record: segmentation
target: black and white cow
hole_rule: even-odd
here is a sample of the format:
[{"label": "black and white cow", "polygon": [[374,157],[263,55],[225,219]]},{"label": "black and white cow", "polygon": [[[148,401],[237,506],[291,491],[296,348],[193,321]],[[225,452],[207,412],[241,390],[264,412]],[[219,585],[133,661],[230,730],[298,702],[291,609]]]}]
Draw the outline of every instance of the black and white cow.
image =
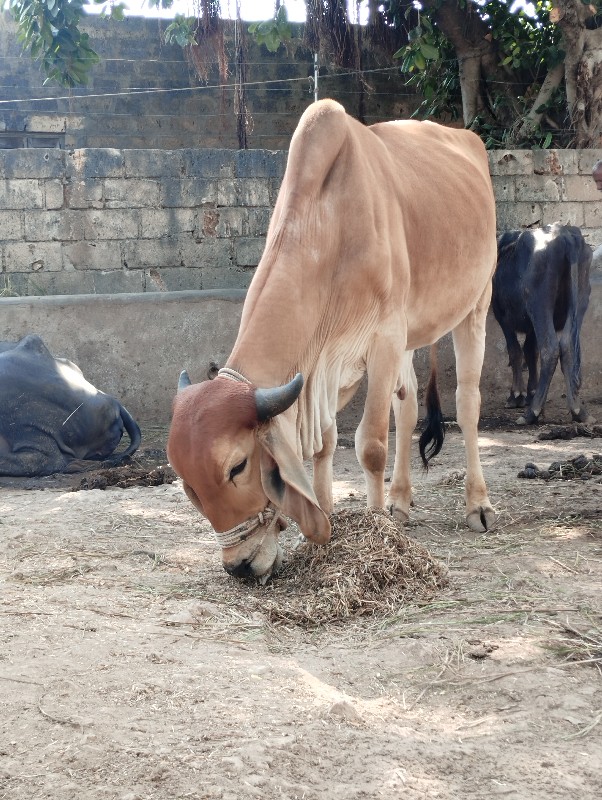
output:
[{"label": "black and white cow", "polygon": [[[580,331],[589,300],[592,251],[577,227],[556,223],[542,228],[504,232],[498,239],[498,261],[493,280],[492,308],[505,336],[513,378],[507,407],[528,407],[523,415],[516,421],[520,424],[531,424],[539,421],[559,357],[566,385],[567,402],[574,421],[593,422],[579,398],[581,379]],[[524,361],[528,369],[528,384],[525,392],[522,371]],[[517,334],[526,334],[522,349]]]},{"label": "black and white cow", "polygon": [[[73,363],[65,359],[53,357],[39,336],[29,335],[16,342],[0,342],[0,476],[28,477],[48,475],[57,472],[72,472],[86,467],[85,461],[102,461],[112,465],[119,463],[136,451],[141,441],[140,427],[117,399],[98,390],[85,379],[80,369]],[[114,454],[125,430],[129,434],[130,446],[122,452]]]}]

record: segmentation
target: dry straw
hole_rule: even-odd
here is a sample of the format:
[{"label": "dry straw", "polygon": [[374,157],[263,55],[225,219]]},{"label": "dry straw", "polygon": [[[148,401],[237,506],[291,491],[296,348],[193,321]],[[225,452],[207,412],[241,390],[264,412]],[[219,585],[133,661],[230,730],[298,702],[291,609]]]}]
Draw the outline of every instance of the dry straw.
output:
[{"label": "dry straw", "polygon": [[394,612],[407,602],[431,598],[448,580],[446,567],[434,559],[424,546],[404,534],[401,525],[381,509],[370,508],[362,510],[341,510],[331,515],[332,537],[327,545],[317,546],[305,541],[292,551],[277,577],[262,589],[258,587],[254,591],[269,622],[299,625],[308,627],[360,617]]}]

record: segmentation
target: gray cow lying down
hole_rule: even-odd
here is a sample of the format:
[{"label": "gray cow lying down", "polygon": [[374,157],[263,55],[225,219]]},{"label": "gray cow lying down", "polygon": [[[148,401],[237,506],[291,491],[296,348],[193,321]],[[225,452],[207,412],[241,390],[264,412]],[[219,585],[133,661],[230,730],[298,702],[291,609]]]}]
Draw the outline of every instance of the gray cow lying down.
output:
[{"label": "gray cow lying down", "polygon": [[[89,466],[88,461],[102,461],[114,467],[137,450],[141,439],[140,427],[117,399],[98,390],[85,379],[79,367],[66,359],[53,357],[39,336],[28,335],[17,342],[0,342],[0,476],[29,477],[48,475],[58,472],[74,472]],[[131,443],[123,452],[113,454],[126,430]]]}]

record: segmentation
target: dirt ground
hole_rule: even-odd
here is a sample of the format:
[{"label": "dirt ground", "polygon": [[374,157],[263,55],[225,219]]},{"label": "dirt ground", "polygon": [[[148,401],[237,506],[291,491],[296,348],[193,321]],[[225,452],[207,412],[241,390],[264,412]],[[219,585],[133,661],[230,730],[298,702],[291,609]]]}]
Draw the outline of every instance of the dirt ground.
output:
[{"label": "dirt ground", "polygon": [[[529,461],[544,469],[554,462],[602,452],[602,438],[540,440],[537,429],[514,428],[511,417],[483,421],[481,439],[483,467],[499,520],[493,532],[473,535],[463,525],[463,449],[460,431],[451,424],[443,450],[426,475],[414,460],[415,506],[408,532],[449,568],[449,585],[427,602],[409,603],[385,614],[312,628],[268,623],[261,609],[262,595],[271,587],[250,587],[226,575],[209,527],[191,506],[177,481],[71,491],[91,476],[64,476],[36,481],[5,481],[0,489],[0,796],[9,800],[185,800],[409,798],[542,800],[602,798],[602,484],[600,475],[545,480],[516,477]],[[337,508],[360,508],[365,501],[363,481],[352,447],[338,447],[335,464]],[[134,466],[147,471],[164,464],[164,431],[148,430]]]}]

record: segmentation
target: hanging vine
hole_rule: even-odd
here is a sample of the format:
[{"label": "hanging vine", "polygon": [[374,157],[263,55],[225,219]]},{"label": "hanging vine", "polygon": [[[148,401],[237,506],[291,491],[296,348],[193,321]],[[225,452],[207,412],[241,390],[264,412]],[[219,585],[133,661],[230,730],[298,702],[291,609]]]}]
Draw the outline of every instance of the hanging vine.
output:
[{"label": "hanging vine", "polygon": [[252,129],[252,119],[248,110],[246,93],[247,71],[247,53],[245,32],[240,13],[240,2],[237,0],[236,7],[236,17],[234,30],[235,36],[235,67],[236,71],[235,78],[234,108],[237,119],[237,133],[239,149],[248,149],[247,133]]}]

